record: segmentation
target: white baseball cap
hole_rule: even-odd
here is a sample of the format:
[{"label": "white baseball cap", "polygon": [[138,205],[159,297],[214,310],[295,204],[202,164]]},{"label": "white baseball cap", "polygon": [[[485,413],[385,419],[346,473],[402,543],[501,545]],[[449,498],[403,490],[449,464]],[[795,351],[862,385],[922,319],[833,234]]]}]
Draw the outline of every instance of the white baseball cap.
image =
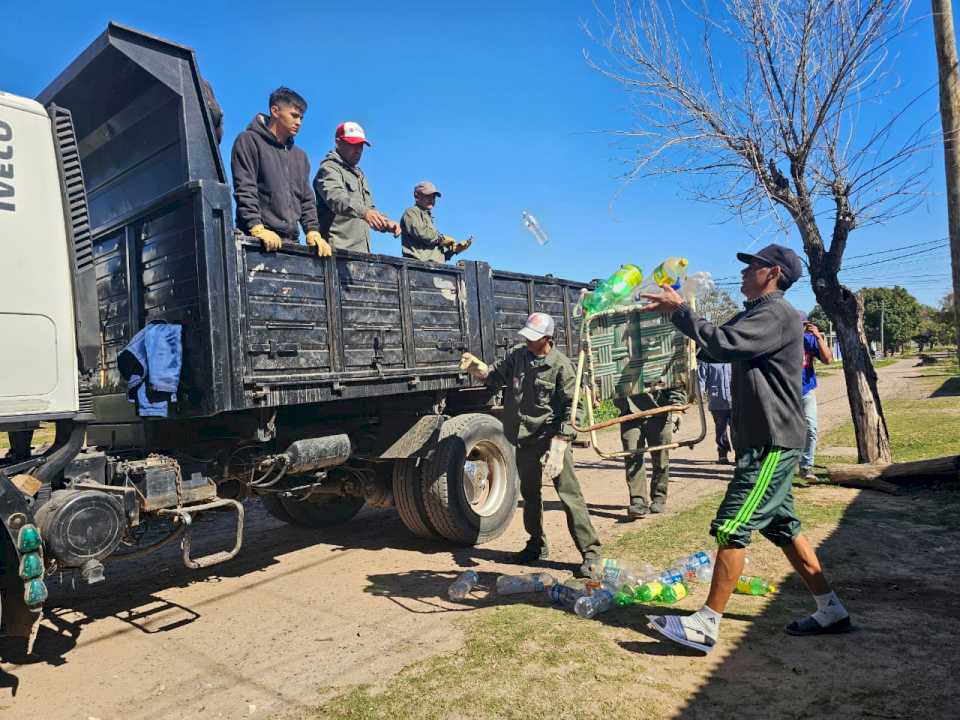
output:
[{"label": "white baseball cap", "polygon": [[523,328],[519,330],[519,334],[526,339],[532,341],[536,341],[546,336],[553,336],[555,328],[555,323],[552,317],[546,313],[534,312],[527,319]]},{"label": "white baseball cap", "polygon": [[336,129],[335,138],[351,144],[363,144],[370,145],[366,138],[364,130],[358,123],[351,121],[347,121],[340,124]]}]

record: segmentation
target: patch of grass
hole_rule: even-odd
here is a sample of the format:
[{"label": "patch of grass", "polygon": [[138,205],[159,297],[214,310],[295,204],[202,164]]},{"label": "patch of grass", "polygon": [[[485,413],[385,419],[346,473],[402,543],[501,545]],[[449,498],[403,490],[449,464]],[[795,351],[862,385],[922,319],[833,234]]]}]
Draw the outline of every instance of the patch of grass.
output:
[{"label": "patch of grass", "polygon": [[608,399],[602,401],[594,411],[594,421],[597,423],[603,422],[620,416],[620,412],[612,400]]},{"label": "patch of grass", "polygon": [[[688,702],[691,691],[685,678],[651,671],[651,656],[621,648],[638,636],[631,630],[644,624],[645,607],[617,608],[593,622],[581,620],[569,612],[545,606],[542,595],[530,602],[481,609],[462,621],[466,640],[459,650],[413,664],[380,686],[366,685],[350,688],[317,708],[300,714],[299,718],[365,720],[375,718],[440,720],[446,718],[512,718],[621,717],[627,707],[629,717],[668,716]],[[697,549],[711,546],[707,528],[719,501],[719,493],[680,513],[626,534],[606,545],[606,554],[660,564]],[[797,509],[806,527],[838,523],[852,496],[834,496],[822,489],[797,492]],[[770,544],[759,540],[750,551],[752,573],[773,577],[787,568],[782,555]],[[761,616],[767,604],[742,596],[733,596],[729,610],[740,616]],[[679,607],[692,610],[704,601],[706,587],[696,586]]]},{"label": "patch of grass", "polygon": [[[41,423],[40,428],[35,431],[33,436],[32,443],[34,447],[50,445],[54,442],[56,430],[54,424],[50,423]],[[0,451],[9,448],[9,440],[7,432],[0,432]]]},{"label": "patch of grass", "polygon": [[[960,434],[960,397],[946,394],[942,397],[932,397],[920,400],[889,400],[884,403],[884,412],[889,430],[894,460],[901,462],[943,456],[957,453]],[[852,420],[825,434],[821,441],[824,446],[856,446]],[[823,464],[824,458],[818,458],[818,463]]]}]

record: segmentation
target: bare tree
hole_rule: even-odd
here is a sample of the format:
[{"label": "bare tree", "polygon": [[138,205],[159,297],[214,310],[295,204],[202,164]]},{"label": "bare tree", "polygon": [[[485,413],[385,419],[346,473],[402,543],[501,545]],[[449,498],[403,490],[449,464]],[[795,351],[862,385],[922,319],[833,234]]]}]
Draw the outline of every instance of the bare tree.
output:
[{"label": "bare tree", "polygon": [[863,309],[858,297],[837,279],[851,230],[907,212],[916,206],[923,184],[913,156],[928,140],[917,127],[905,137],[893,131],[906,108],[890,111],[874,129],[856,127],[865,103],[879,104],[898,88],[890,70],[890,44],[905,28],[907,3],[875,0],[714,0],[697,11],[686,4],[680,9],[694,16],[704,29],[696,46],[687,45],[672,6],[664,11],[656,0],[614,1],[612,11],[600,14],[601,29],[586,30],[605,51],[603,59],[586,58],[595,68],[619,82],[634,97],[637,127],[623,132],[637,147],[628,177],[675,175],[690,182],[697,198],[725,205],[734,216],[787,232],[794,227],[800,233],[816,300],[834,322],[843,354],[847,388],[861,462],[890,461],[889,438],[863,327]]}]

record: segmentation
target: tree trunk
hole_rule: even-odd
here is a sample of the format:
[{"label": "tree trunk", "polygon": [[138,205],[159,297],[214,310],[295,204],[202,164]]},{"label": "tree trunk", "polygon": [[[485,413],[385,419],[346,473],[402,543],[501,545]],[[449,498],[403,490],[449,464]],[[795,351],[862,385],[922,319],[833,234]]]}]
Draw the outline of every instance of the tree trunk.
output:
[{"label": "tree trunk", "polygon": [[949,235],[951,249],[954,311],[958,342],[957,353],[960,362],[960,74],[953,23],[951,0],[932,0],[933,21],[939,72],[940,106],[944,143]]},{"label": "tree trunk", "polygon": [[892,460],[888,431],[882,409],[877,386],[877,376],[872,364],[862,321],[863,313],[862,302],[858,296],[838,283],[834,288],[815,288],[818,301],[833,321],[841,349],[843,366],[847,389],[847,395],[855,431],[858,453],[858,463],[888,462]]}]

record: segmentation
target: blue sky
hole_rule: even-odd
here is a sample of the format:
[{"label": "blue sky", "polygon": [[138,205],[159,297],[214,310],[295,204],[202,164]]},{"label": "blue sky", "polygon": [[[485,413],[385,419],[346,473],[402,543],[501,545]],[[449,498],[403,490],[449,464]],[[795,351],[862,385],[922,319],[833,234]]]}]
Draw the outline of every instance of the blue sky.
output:
[{"label": "blue sky", "polygon": [[[740,270],[733,253],[758,244],[746,229],[716,206],[695,202],[671,179],[639,181],[624,188],[621,177],[631,150],[607,131],[633,127],[628,100],[620,87],[587,67],[582,51],[598,52],[581,28],[581,21],[594,22],[595,12],[590,2],[460,3],[290,2],[273,5],[262,2],[68,3],[18,3],[11,28],[0,48],[0,89],[34,97],[113,20],[195,48],[202,71],[213,85],[226,114],[223,153],[227,161],[232,140],[265,105],[270,91],[281,83],[297,89],[311,103],[298,141],[315,166],[331,147],[334,127],[347,118],[363,124],[372,143],[362,161],[379,207],[396,220],[411,202],[413,185],[422,178],[434,181],[443,193],[434,216],[440,230],[458,237],[473,234],[477,240],[465,258],[486,260],[497,268],[581,279],[604,277],[626,261],[638,264],[647,272],[668,255],[687,255],[693,268],[728,278]],[[946,237],[942,149],[935,147],[919,159],[928,165],[929,194],[920,208],[888,225],[867,227],[852,234],[847,255],[853,257]],[[946,248],[848,272],[851,287],[903,284],[923,302],[936,304],[949,289],[949,255]],[[935,55],[927,5],[914,6],[917,22],[900,50],[897,67],[910,93],[933,87],[905,120],[917,125],[937,114]],[[541,247],[519,223],[523,209],[535,214],[551,240]],[[815,300],[804,280],[788,295],[797,307],[809,309]],[[399,240],[374,233],[374,251],[399,254]],[[910,253],[906,251],[849,260],[850,266]],[[800,250],[795,232],[784,241]],[[877,106],[877,119],[895,108]]]}]

